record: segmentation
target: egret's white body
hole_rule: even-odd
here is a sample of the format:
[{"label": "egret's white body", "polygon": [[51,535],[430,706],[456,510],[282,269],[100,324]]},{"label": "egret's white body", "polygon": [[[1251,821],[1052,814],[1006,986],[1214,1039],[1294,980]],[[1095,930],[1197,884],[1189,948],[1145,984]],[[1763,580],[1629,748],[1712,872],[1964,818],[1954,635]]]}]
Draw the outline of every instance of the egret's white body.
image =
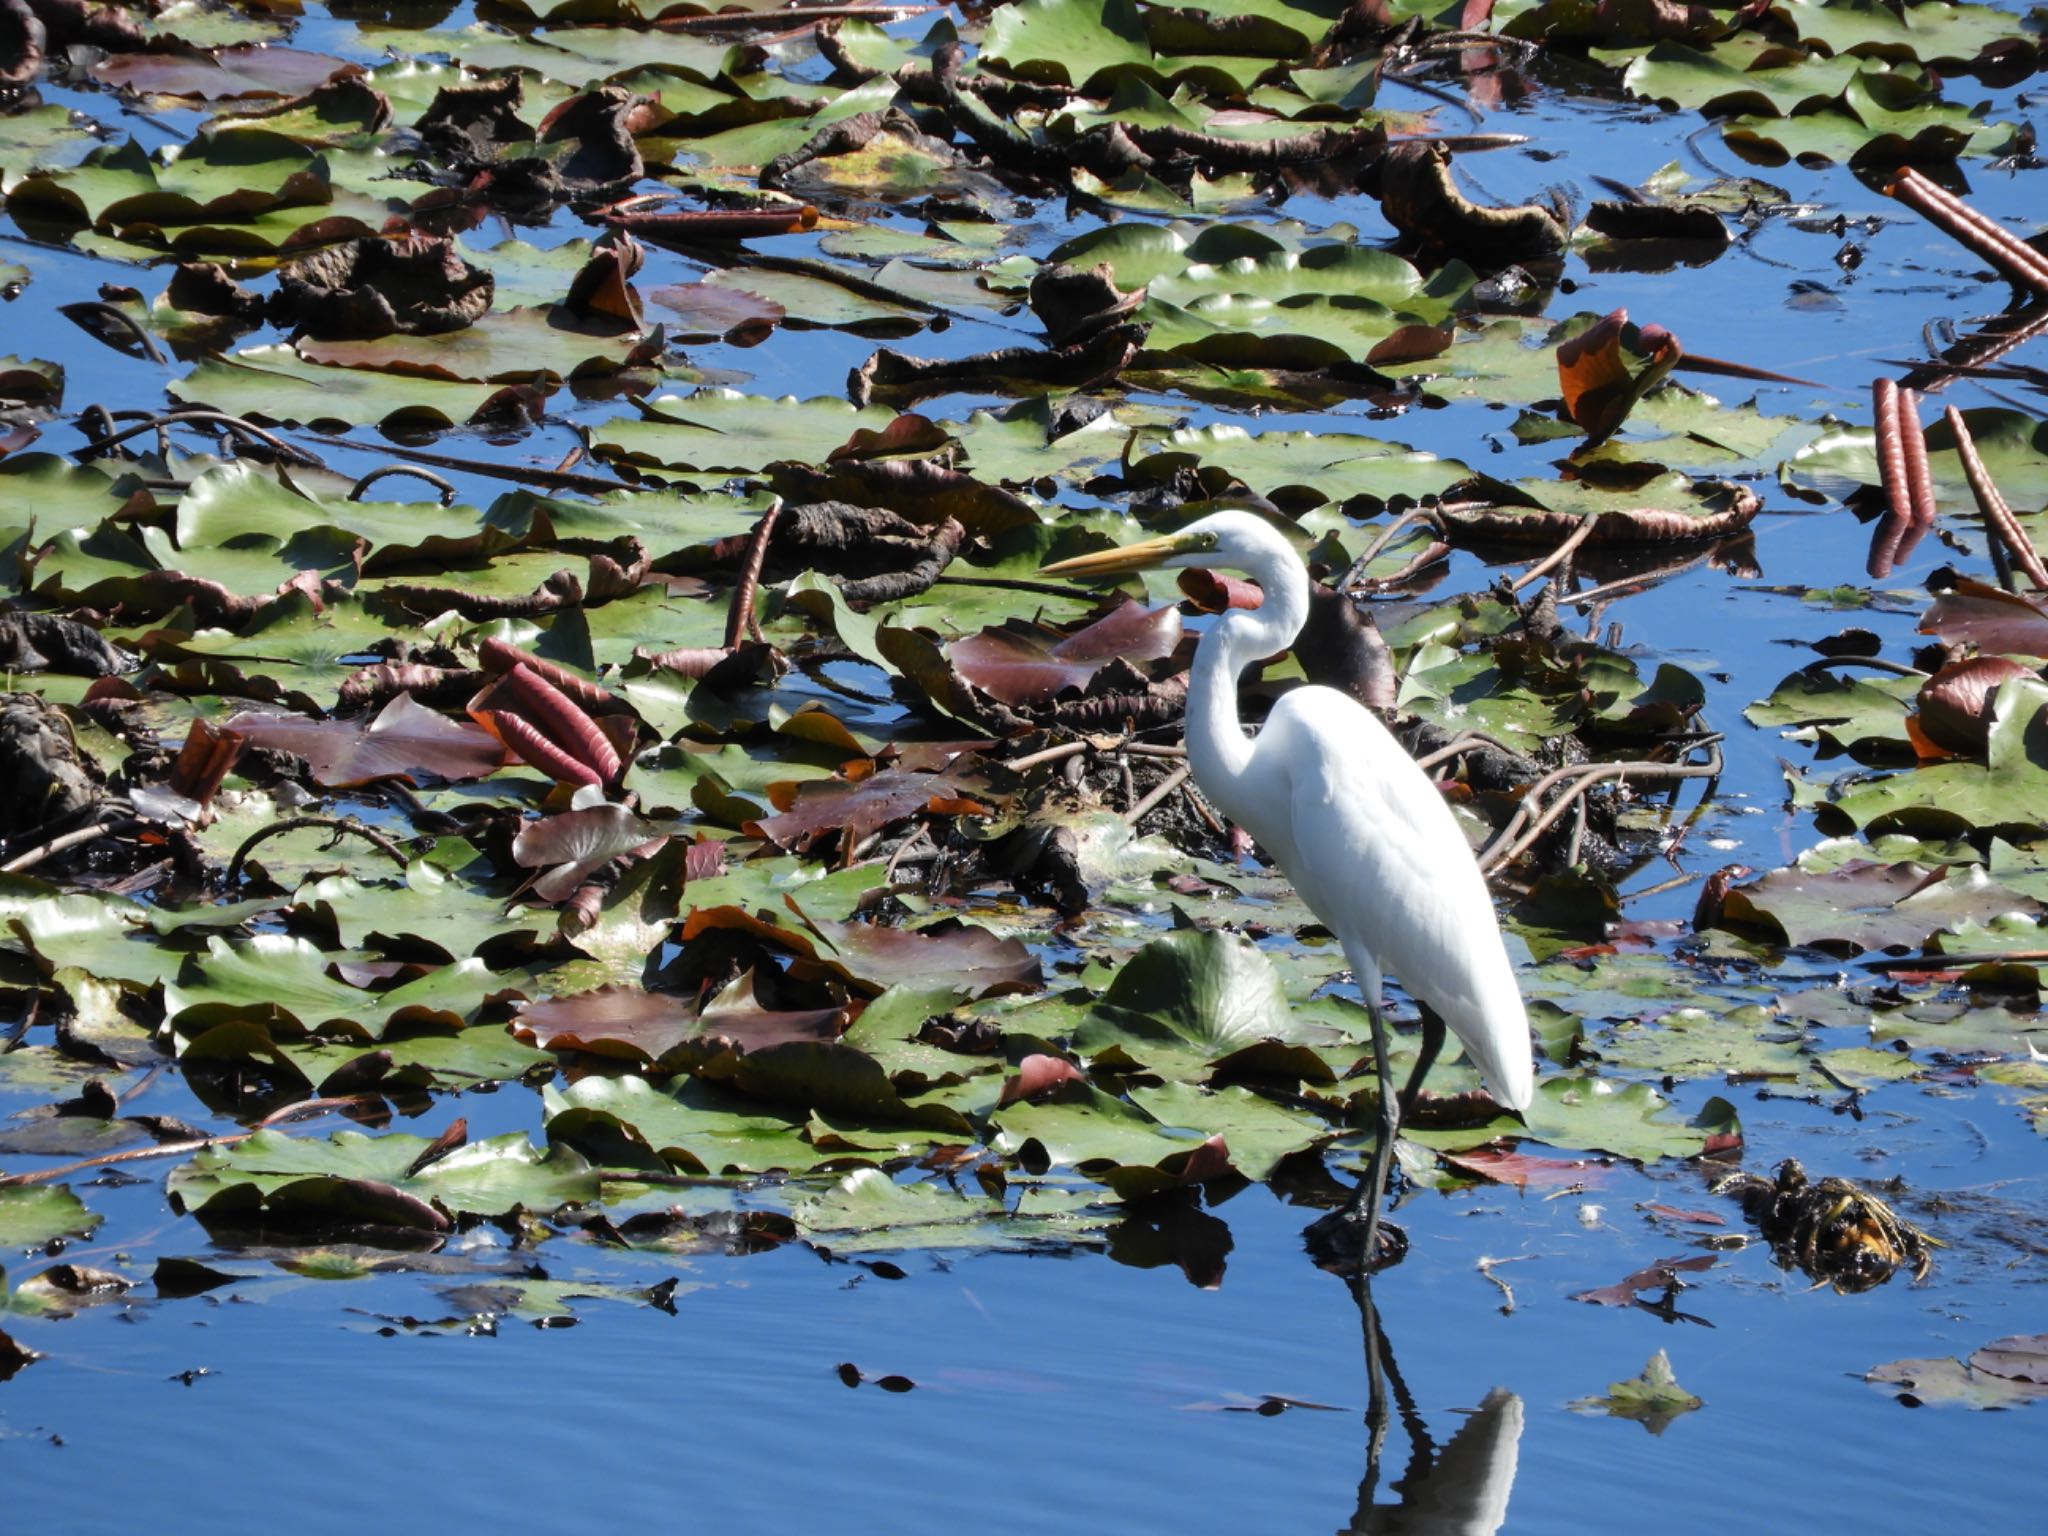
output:
[{"label": "egret's white body", "polygon": [[1533,1098],[1534,1082],[1527,1015],[1484,880],[1453,815],[1429,778],[1372,713],[1348,695],[1324,686],[1304,686],[1281,696],[1256,739],[1247,735],[1238,717],[1238,680],[1247,665],[1291,647],[1309,615],[1309,574],[1279,531],[1250,512],[1220,512],[1198,520],[1177,534],[1059,563],[1050,571],[1098,574],[1161,566],[1233,569],[1256,578],[1264,594],[1259,608],[1228,610],[1198,644],[1188,691],[1186,745],[1195,782],[1210,800],[1257,841],[1341,944],[1371,1013],[1382,1081],[1381,1180],[1396,1123],[1380,1016],[1383,970],[1392,970],[1410,994],[1433,1009],[1464,1048],[1496,1101],[1519,1113]]}]

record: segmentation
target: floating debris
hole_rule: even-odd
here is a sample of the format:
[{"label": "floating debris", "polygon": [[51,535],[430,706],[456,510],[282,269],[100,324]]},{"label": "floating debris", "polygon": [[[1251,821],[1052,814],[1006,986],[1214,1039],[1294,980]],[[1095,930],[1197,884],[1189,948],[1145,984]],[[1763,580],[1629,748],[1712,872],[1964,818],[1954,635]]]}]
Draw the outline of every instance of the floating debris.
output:
[{"label": "floating debris", "polygon": [[1746,1214],[1758,1227],[1781,1267],[1797,1266],[1816,1281],[1831,1284],[1839,1294],[1861,1293],[1887,1282],[1902,1265],[1911,1264],[1915,1281],[1924,1281],[1932,1269],[1932,1250],[1945,1245],[1901,1218],[1885,1201],[1847,1180],[1831,1176],[1813,1184],[1796,1158],[1780,1163],[1774,1180],[1750,1173],[1736,1174],[1714,1186],[1713,1194],[1733,1194],[1741,1200]]}]

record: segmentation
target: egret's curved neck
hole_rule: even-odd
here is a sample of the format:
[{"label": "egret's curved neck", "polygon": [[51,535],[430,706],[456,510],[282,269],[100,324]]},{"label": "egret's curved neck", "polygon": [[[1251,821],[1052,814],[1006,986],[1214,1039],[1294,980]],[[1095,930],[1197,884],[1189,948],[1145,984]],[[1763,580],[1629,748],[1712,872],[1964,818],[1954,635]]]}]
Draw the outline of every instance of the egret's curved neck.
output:
[{"label": "egret's curved neck", "polygon": [[1244,781],[1252,758],[1252,741],[1239,722],[1238,679],[1248,665],[1283,651],[1295,641],[1309,614],[1308,570],[1276,533],[1273,548],[1243,561],[1244,568],[1259,581],[1264,597],[1258,609],[1229,609],[1201,641],[1191,671],[1186,713],[1186,746],[1196,780],[1229,818],[1253,827],[1261,820],[1255,794]]}]

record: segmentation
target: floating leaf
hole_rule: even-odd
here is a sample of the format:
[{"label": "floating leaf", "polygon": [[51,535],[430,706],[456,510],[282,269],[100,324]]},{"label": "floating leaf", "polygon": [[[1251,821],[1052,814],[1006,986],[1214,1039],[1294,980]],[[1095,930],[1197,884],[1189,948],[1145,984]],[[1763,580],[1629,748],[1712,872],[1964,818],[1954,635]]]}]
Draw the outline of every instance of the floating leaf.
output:
[{"label": "floating leaf", "polygon": [[1651,1357],[1641,1376],[1611,1383],[1606,1395],[1579,1399],[1568,1405],[1576,1412],[1597,1413],[1639,1421],[1652,1435],[1660,1435],[1682,1414],[1704,1406],[1703,1401],[1678,1385],[1666,1351],[1660,1350]]}]

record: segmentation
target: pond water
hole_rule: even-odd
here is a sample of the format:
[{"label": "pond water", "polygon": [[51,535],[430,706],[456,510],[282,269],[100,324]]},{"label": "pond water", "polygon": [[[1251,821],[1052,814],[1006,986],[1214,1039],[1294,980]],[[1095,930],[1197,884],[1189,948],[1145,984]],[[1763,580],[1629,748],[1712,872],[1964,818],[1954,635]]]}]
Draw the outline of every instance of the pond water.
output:
[{"label": "pond water", "polygon": [[[1570,1300],[1660,1259],[1703,1251],[1640,1206],[1714,1210],[1740,1235],[1741,1213],[1707,1188],[1726,1168],[1615,1163],[1568,1191],[1495,1187],[1411,1195],[1397,1211],[1413,1248],[1372,1290],[1404,1402],[1372,1467],[1361,1315],[1349,1285],[1310,1266],[1298,1237],[1313,1212],[1258,1184],[1067,1256],[911,1254],[897,1275],[790,1247],[745,1257],[645,1255],[560,1243],[490,1257],[584,1284],[644,1287],[679,1276],[671,1306],[578,1304],[570,1326],[509,1312],[480,1329],[489,1276],[419,1255],[363,1279],[306,1279],[212,1245],[195,1222],[172,1215],[152,1163],[72,1181],[106,1222],[64,1258],[140,1274],[163,1255],[196,1256],[238,1277],[201,1297],[104,1304],[20,1335],[47,1357],[0,1386],[0,1525],[21,1531],[352,1529],[550,1531],[599,1522],[622,1529],[1042,1532],[1487,1531],[1511,1532],[2020,1529],[2042,1501],[2042,1412],[1909,1408],[1860,1376],[1897,1358],[1964,1356],[1989,1339],[2048,1328],[2048,1154],[2003,1089],[1908,1082],[1872,1092],[1855,1118],[1827,1105],[1694,1081],[1670,1095],[1685,1115],[1719,1092],[1738,1103],[1748,1170],[1794,1155],[1817,1173],[1903,1182],[1900,1210],[1947,1240],[1930,1278],[1843,1297],[1775,1267],[1762,1244],[1728,1248],[1676,1298],[1681,1317]],[[1635,183],[1663,164],[1767,177],[1816,215],[1887,219],[1851,271],[1835,261],[1846,237],[1770,219],[1738,250],[1699,270],[1603,277],[1575,262],[1551,313],[1626,305],[1708,354],[1813,380],[1814,387],[1695,380],[1729,398],[1866,420],[1871,377],[1918,351],[1923,326],[1995,313],[2007,298],[1947,242],[1839,167],[1755,169],[1691,137],[1700,124],[1537,86],[1485,124],[1532,143],[1464,162],[1502,202],[1599,174]],[[1843,613],[1802,594],[1860,580],[1868,530],[1843,509],[1791,501],[1766,478],[1755,534],[1761,579],[1697,567],[1605,610],[1640,663],[1671,660],[1710,680],[1707,724],[1729,735],[1718,801],[1682,850],[1633,878],[1637,890],[1737,862],[1771,869],[1815,841],[1809,818],[1786,808],[1780,760],[1812,756],[1739,717],[1811,652],[1794,648],[1857,622],[1905,654],[1918,604]],[[4,311],[12,352],[65,359],[68,406],[158,404],[162,372],[81,339],[53,310],[121,274],[85,256],[34,246],[34,287]],[[1366,424],[1352,408],[1258,423],[1375,431],[1512,476],[1553,456],[1508,437],[1511,414],[1456,408]],[[762,393],[827,391],[874,343],[830,330],[780,333],[761,349],[692,348],[693,365]],[[1571,1406],[1632,1376],[1660,1349],[1701,1406],[1660,1430]],[[443,1100],[403,1128],[429,1137],[463,1115],[473,1136],[542,1129],[539,1096],[512,1086]],[[1970,167],[1972,203],[1998,218],[2040,214],[2040,175]],[[229,1131],[167,1071],[127,1108]],[[557,426],[497,448],[458,432],[437,446],[551,464],[574,440]],[[962,354],[1017,342],[1010,323],[979,320],[916,341],[915,350]],[[1757,950],[1758,979],[1792,991],[1854,966]],[[1288,216],[1382,228],[1372,204],[1300,197]],[[1932,538],[1885,585],[1906,594],[1958,553]],[[1694,883],[1628,904],[1630,920],[1688,918]],[[2023,118],[2041,97],[1965,85],[1951,96]],[[354,35],[311,6],[301,43],[322,48]],[[1488,573],[1460,555],[1438,591],[1476,590]],[[1095,225],[1046,205],[1046,244]],[[951,397],[921,407],[935,417],[994,402]],[[488,500],[501,486],[456,474],[464,499]],[[654,252],[656,280],[686,280],[682,260]],[[54,422],[40,446],[62,452],[83,439]],[[105,111],[99,95],[50,89],[46,98]],[[459,1241],[503,1249],[509,1239],[487,1225]],[[586,232],[564,214],[539,242]],[[1967,382],[1941,398],[1985,404]]]}]

